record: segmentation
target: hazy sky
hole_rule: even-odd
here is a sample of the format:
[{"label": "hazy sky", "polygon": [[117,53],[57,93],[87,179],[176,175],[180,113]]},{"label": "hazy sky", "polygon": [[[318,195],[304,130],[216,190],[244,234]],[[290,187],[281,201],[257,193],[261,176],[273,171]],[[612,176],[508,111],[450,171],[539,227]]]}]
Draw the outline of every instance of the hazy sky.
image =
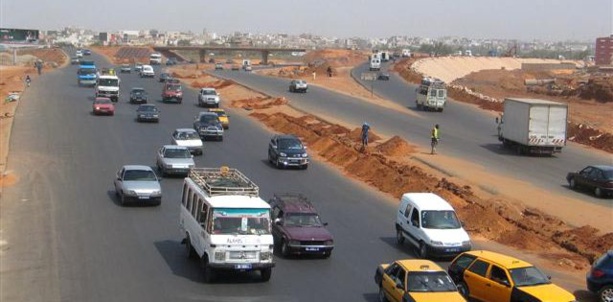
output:
[{"label": "hazy sky", "polygon": [[201,32],[205,27],[208,31],[224,34],[236,31],[260,33],[286,33],[291,34],[308,33],[339,37],[388,37],[394,35],[430,37],[455,36],[475,38],[493,38],[557,40],[580,40],[589,41],[600,36],[610,36],[613,32],[613,0],[390,0],[386,1],[344,0],[226,0],[218,1],[192,0],[0,0],[0,27],[46,29],[60,29],[67,26],[76,26],[102,31],[145,29],[174,30]]}]

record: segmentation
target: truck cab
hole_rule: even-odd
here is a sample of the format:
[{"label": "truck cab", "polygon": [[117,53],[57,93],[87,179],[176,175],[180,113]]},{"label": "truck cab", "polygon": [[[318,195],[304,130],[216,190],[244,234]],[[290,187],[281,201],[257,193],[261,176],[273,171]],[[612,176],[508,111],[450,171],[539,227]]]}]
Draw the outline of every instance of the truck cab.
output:
[{"label": "truck cab", "polygon": [[107,72],[109,73],[104,73],[97,77],[96,84],[96,97],[105,97],[110,98],[113,102],[117,102],[119,98],[120,94],[120,81],[119,77],[112,72]]},{"label": "truck cab", "polygon": [[271,210],[270,205],[259,197],[259,187],[235,168],[223,167],[219,168],[193,168],[184,180],[180,211],[179,227],[187,252],[187,256],[191,258],[198,258],[202,267],[205,281],[212,282],[217,272],[223,270],[240,272],[259,271],[263,281],[269,281],[274,264],[273,257],[274,244],[271,228],[270,214]]},{"label": "truck cab", "polygon": [[162,62],[162,55],[159,53],[152,53],[150,56],[149,63],[150,61],[150,65],[160,65]]}]

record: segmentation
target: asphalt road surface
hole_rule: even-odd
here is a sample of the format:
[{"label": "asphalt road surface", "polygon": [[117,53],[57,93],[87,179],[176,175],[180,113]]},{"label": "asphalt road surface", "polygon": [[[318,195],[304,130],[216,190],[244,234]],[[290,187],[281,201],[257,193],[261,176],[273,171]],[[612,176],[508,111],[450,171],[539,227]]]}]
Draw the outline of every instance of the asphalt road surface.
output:
[{"label": "asphalt road surface", "polygon": [[[225,274],[215,284],[204,284],[197,262],[187,260],[178,224],[181,178],[166,178],[162,181],[163,201],[160,207],[120,207],[115,197],[112,182],[117,169],[123,164],[144,164],[153,166],[156,149],[169,142],[172,130],[179,127],[190,127],[194,116],[201,110],[195,106],[196,92],[186,90],[183,104],[164,104],[158,101],[162,86],[156,79],[140,79],[136,74],[122,75],[122,97],[116,107],[116,116],[92,116],[93,89],[76,87],[76,66],[69,66],[36,79],[20,101],[12,134],[8,167],[19,175],[19,183],[2,191],[2,279],[0,293],[0,301],[376,301],[377,288],[373,281],[376,265],[400,258],[414,257],[406,246],[399,248],[394,242],[393,224],[396,210],[394,200],[346,177],[321,163],[315,162],[306,170],[277,170],[266,162],[266,148],[271,133],[239,111],[230,110],[231,126],[223,142],[205,142],[205,156],[195,158],[198,166],[214,167],[228,165],[239,169],[259,185],[264,200],[278,192],[301,192],[311,199],[335,236],[335,248],[330,259],[284,259],[277,256],[270,283],[259,282],[257,274]],[[146,88],[162,111],[159,124],[136,123],[135,106],[126,103],[129,89],[138,86]],[[304,97],[328,99],[331,104],[350,102],[345,115],[362,110],[372,117],[368,105],[318,89],[314,89]],[[274,91],[286,89],[285,81],[245,75]],[[92,55],[98,63],[104,62],[100,56]]]}]

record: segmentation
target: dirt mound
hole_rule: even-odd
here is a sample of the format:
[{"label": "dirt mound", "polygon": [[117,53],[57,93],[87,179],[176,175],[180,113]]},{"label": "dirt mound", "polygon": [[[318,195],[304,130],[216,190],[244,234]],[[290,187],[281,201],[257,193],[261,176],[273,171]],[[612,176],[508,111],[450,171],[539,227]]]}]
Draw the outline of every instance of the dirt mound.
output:
[{"label": "dirt mound", "polygon": [[415,152],[415,148],[410,146],[407,142],[398,136],[395,136],[390,139],[375,147],[375,150],[387,156],[406,156],[410,154]]},{"label": "dirt mound", "polygon": [[243,99],[232,101],[231,106],[237,108],[241,108],[249,110],[258,109],[265,109],[270,108],[274,106],[278,106],[282,105],[287,104],[288,100],[283,97],[279,98],[257,97],[253,98]]},{"label": "dirt mound", "polygon": [[591,146],[595,148],[603,150],[613,154],[613,134],[603,132],[599,130],[583,124],[576,124],[568,123],[567,130],[568,140],[578,143]]},{"label": "dirt mound", "polygon": [[592,262],[603,253],[602,252],[613,248],[613,233],[606,234],[601,236],[598,236],[599,231],[591,226],[585,226],[565,231],[558,232],[553,236],[553,240],[564,247],[585,257]]},{"label": "dirt mound", "polygon": [[584,99],[593,99],[599,102],[605,103],[606,102],[613,102],[613,78],[609,77],[599,77],[588,80],[590,81],[580,89],[579,96]]}]

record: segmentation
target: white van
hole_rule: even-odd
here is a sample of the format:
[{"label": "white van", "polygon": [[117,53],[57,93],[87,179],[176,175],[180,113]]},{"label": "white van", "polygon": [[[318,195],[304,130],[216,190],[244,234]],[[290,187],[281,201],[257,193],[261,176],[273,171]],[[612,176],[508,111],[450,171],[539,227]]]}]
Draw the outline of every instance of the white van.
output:
[{"label": "white van", "polygon": [[270,205],[259,197],[259,187],[238,170],[225,167],[220,168],[192,168],[189,175],[184,179],[183,190],[180,206],[180,218],[179,225],[183,242],[186,246],[187,254],[189,258],[198,258],[203,269],[205,282],[212,282],[218,270],[243,271],[259,271],[263,281],[269,281],[274,264],[273,259],[274,240],[271,232]]},{"label": "white van", "polygon": [[463,252],[470,250],[472,245],[469,237],[467,233],[463,228],[452,206],[446,201],[434,193],[405,193],[401,199],[397,214],[396,225],[396,238],[398,244],[402,244],[406,239],[417,251],[418,256],[425,259],[430,256],[439,257],[453,257]]},{"label": "white van", "polygon": [[150,65],[160,65],[162,62],[162,55],[159,53],[152,53],[150,56]]},{"label": "white van", "polygon": [[380,56],[373,56],[370,60],[369,70],[372,71],[379,71],[381,68],[381,59],[378,57]]}]

